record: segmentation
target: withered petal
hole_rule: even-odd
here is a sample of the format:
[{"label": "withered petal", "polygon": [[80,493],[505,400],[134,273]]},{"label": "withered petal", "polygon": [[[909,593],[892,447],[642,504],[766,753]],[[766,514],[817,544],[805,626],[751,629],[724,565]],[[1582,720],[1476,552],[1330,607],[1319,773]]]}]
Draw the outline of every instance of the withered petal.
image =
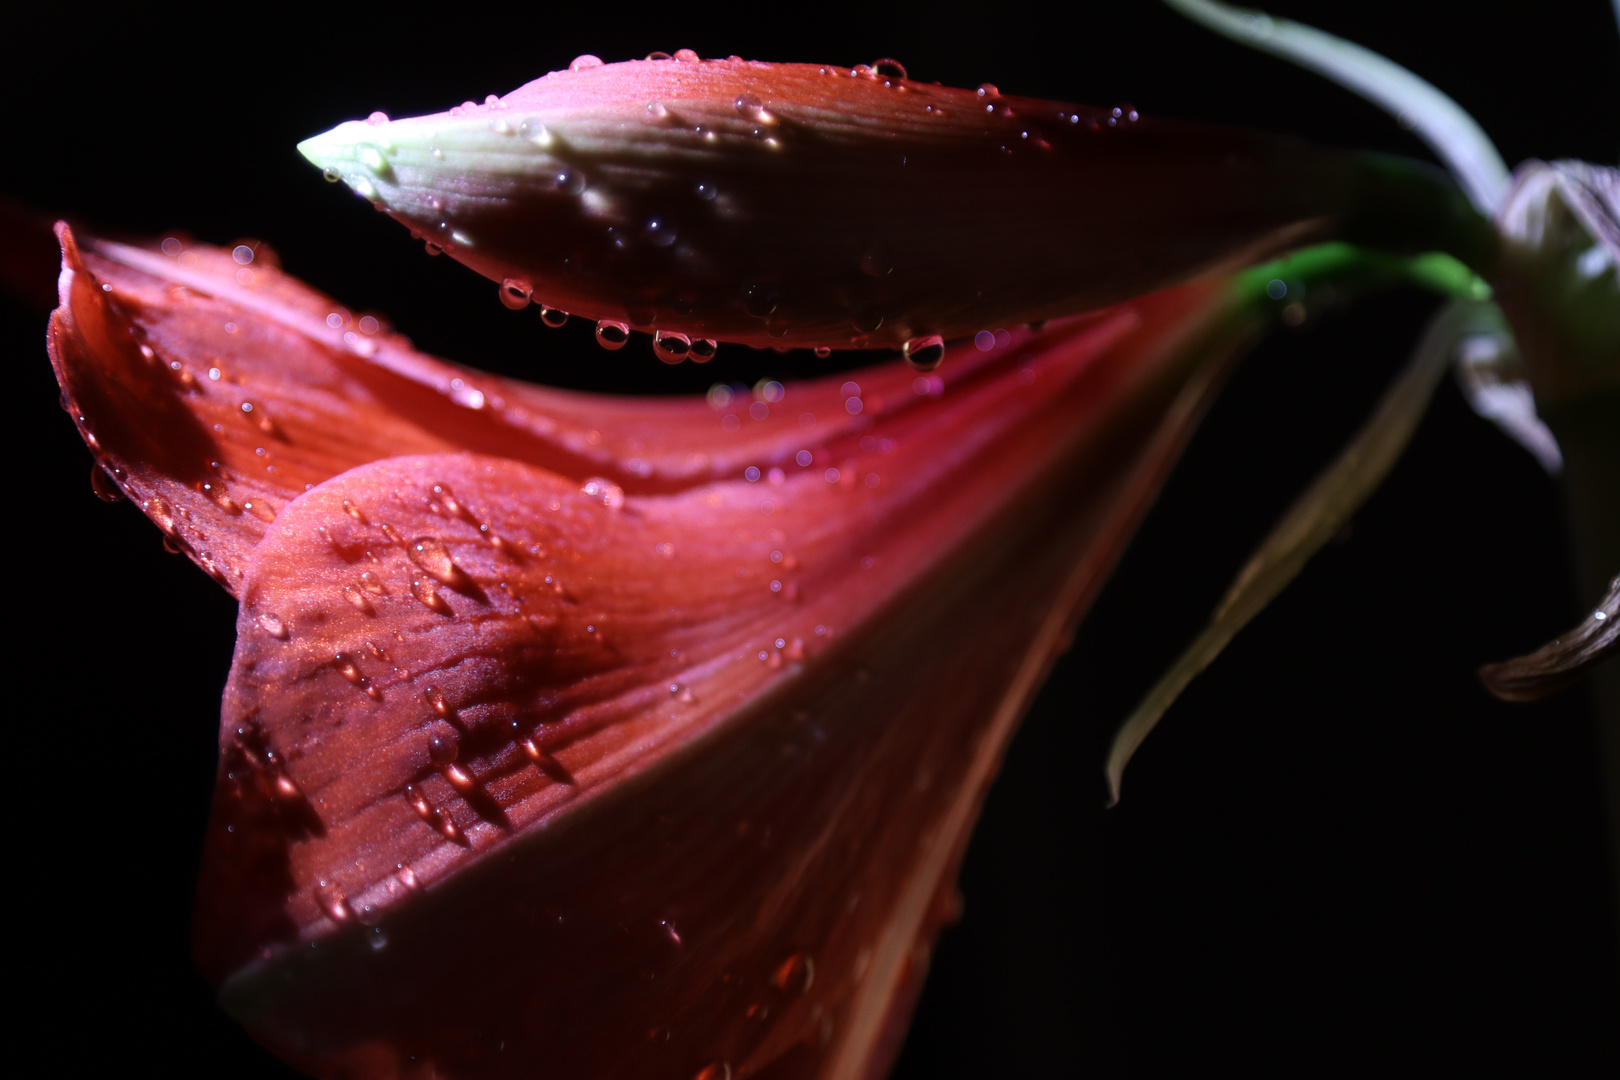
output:
[{"label": "withered petal", "polygon": [[1577,626],[1527,655],[1482,666],[1477,673],[1485,687],[1496,697],[1512,702],[1526,702],[1540,699],[1578,681],[1594,668],[1620,654],[1620,576],[1610,580],[1608,590],[1595,609]]}]

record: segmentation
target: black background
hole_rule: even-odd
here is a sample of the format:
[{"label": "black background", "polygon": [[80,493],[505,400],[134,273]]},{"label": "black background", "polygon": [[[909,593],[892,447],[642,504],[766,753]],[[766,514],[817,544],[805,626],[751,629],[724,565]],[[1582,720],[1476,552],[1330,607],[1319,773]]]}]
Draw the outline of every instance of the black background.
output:
[{"label": "black background", "polygon": [[[1530,707],[1495,703],[1473,681],[1474,666],[1531,648],[1581,617],[1557,484],[1468,410],[1448,382],[1395,474],[1342,535],[1180,701],[1131,766],[1123,805],[1104,812],[1100,761],[1110,730],[1202,621],[1248,549],[1363,416],[1433,308],[1427,297],[1398,293],[1280,335],[1256,352],[1229,388],[1014,744],[964,868],[965,920],[945,934],[896,1077],[1182,1075],[1224,1067],[1265,1075],[1411,1067],[1472,1074],[1617,1075],[1620,969],[1589,699],[1578,689]],[[258,7],[56,14],[48,32],[8,34],[0,191],[107,231],[148,236],[179,228],[211,243],[262,237],[290,270],[356,308],[385,311],[426,351],[543,381],[612,389],[670,390],[857,362],[728,350],[706,370],[664,368],[644,343],[602,354],[582,326],[555,333],[497,303],[494,285],[421,247],[296,157],[296,140],[376,109],[403,116],[507,91],[587,51],[615,61],[659,50],[849,64],[897,56],[916,77],[1278,130],[1326,143],[1424,154],[1420,144],[1377,110],[1309,75],[1215,39],[1150,4],[1071,4],[1055,15],[987,2],[955,9],[781,4],[642,12],[613,5],[468,5],[437,10]],[[230,659],[234,605],[131,508],[91,497],[89,456],[56,404],[38,313],[8,301],[0,327],[15,382],[6,609],[13,627],[5,785],[14,916],[6,969],[28,1003],[14,1018],[18,1049],[41,1048],[56,1075],[98,1075],[144,1065],[172,1076],[289,1077],[218,1012],[188,961],[189,902],[209,789],[219,694]],[[1499,4],[1361,1],[1278,8],[1386,53],[1448,90],[1486,126],[1509,161],[1563,155],[1613,163],[1620,143],[1620,37],[1606,0]]]}]

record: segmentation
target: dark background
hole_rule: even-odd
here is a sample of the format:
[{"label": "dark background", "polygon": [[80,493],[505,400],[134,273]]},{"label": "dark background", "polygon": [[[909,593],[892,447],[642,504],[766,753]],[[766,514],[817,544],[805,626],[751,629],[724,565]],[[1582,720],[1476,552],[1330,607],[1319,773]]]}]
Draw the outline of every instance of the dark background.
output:
[{"label": "dark background", "polygon": [[[1399,292],[1277,336],[1235,378],[1014,744],[964,869],[965,919],[944,936],[896,1077],[1184,1075],[1226,1069],[1314,1075],[1408,1066],[1454,1074],[1620,1075],[1620,969],[1589,699],[1578,689],[1529,707],[1495,703],[1473,681],[1474,666],[1530,649],[1581,617],[1557,484],[1465,407],[1448,381],[1400,467],[1344,533],[1179,702],[1130,768],[1124,804],[1104,812],[1101,758],[1112,728],[1200,624],[1248,550],[1363,416],[1433,308],[1428,298]],[[268,240],[290,270],[356,308],[385,311],[426,351],[544,381],[605,388],[674,389],[857,362],[728,350],[706,370],[658,365],[644,339],[614,355],[595,350],[585,326],[554,333],[498,304],[493,285],[445,259],[428,259],[404,231],[321,178],[292,151],[296,140],[375,109],[410,115],[506,91],[587,51],[611,61],[688,46],[704,54],[851,64],[894,55],[917,78],[1267,128],[1326,143],[1424,154],[1388,117],[1324,82],[1206,35],[1151,4],[1072,3],[1058,16],[999,2],[954,9],[780,4],[639,12],[610,4],[467,6],[417,14],[249,6],[193,12],[58,15],[48,34],[8,33],[1,192],[109,232]],[[17,1048],[42,1048],[53,1075],[99,1075],[145,1065],[178,1077],[288,1077],[215,1009],[188,959],[189,902],[210,784],[218,700],[231,653],[234,603],[186,561],[163,553],[157,532],[130,505],[104,506],[89,492],[90,457],[55,404],[38,313],[9,300],[0,323],[14,384],[7,602],[13,627],[7,788],[14,923],[6,969],[28,1004],[14,1018]],[[1485,125],[1509,161],[1565,155],[1612,163],[1620,146],[1620,38],[1607,0],[1503,2],[1284,3],[1277,9],[1380,50],[1448,90]]]}]

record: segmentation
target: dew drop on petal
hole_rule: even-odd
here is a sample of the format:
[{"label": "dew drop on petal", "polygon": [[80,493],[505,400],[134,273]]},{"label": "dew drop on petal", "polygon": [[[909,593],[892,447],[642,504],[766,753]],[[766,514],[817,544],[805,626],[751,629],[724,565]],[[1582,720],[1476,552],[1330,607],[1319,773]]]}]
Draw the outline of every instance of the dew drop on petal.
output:
[{"label": "dew drop on petal", "polygon": [[620,349],[628,342],[630,330],[627,324],[620,321],[604,319],[598,322],[595,330],[595,334],[598,344],[606,350],[613,351]]},{"label": "dew drop on petal", "polygon": [[678,364],[687,358],[692,350],[692,341],[686,334],[664,331],[657,331],[654,336],[653,347],[658,358],[666,364]]},{"label": "dew drop on petal", "polygon": [[943,359],[945,348],[943,340],[938,334],[910,339],[903,345],[903,355],[915,370],[927,372],[936,369]]},{"label": "dew drop on petal", "polygon": [[875,74],[890,78],[904,79],[908,77],[906,69],[899,61],[892,58],[880,58],[870,65]]},{"label": "dew drop on petal", "polygon": [[286,641],[289,635],[288,627],[285,622],[279,615],[269,611],[260,613],[257,617],[258,624],[263,631],[275,638]]},{"label": "dew drop on petal", "polygon": [[509,308],[515,310],[521,310],[529,304],[532,296],[532,288],[528,282],[515,278],[506,278],[500,287],[499,294],[502,303]]},{"label": "dew drop on petal", "polygon": [[425,579],[413,579],[410,588],[411,595],[429,609],[441,614],[450,614],[450,607],[438,593],[432,581]]},{"label": "dew drop on petal", "polygon": [[604,62],[599,58],[590,54],[582,54],[570,62],[569,69],[572,73],[592,68],[604,66]]},{"label": "dew drop on petal", "polygon": [[623,488],[611,481],[601,478],[589,478],[581,485],[581,493],[587,497],[612,510],[620,510],[624,506],[625,496]]},{"label": "dew drop on petal", "polygon": [[431,536],[421,536],[406,544],[406,554],[410,561],[442,583],[450,584],[456,581],[460,573],[447,546],[443,541]]},{"label": "dew drop on petal", "polygon": [[647,240],[656,246],[663,247],[668,247],[674,244],[677,238],[676,230],[666,217],[656,216],[650,218],[645,222],[643,231]]},{"label": "dew drop on petal", "polygon": [[114,480],[99,463],[92,465],[91,478],[91,485],[94,493],[102,502],[113,503],[123,498],[122,492]]}]

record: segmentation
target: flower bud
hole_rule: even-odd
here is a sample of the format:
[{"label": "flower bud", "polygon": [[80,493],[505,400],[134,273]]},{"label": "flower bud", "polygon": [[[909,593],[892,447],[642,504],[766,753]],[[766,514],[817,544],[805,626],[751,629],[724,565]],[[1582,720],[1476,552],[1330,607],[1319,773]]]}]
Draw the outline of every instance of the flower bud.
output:
[{"label": "flower bud", "polygon": [[1459,194],[1405,168],[1252,133],[1144,117],[1128,106],[1100,109],[924,84],[873,69],[719,61],[648,60],[606,65],[586,58],[499,98],[416,119],[352,121],[300,144],[304,155],[426,240],[499,284],[510,307],[533,301],[594,320],[761,346],[896,346],[931,335],[949,337],[1096,308],[1342,229],[1344,214],[1393,182],[1447,203],[1435,221],[1471,215]]}]

